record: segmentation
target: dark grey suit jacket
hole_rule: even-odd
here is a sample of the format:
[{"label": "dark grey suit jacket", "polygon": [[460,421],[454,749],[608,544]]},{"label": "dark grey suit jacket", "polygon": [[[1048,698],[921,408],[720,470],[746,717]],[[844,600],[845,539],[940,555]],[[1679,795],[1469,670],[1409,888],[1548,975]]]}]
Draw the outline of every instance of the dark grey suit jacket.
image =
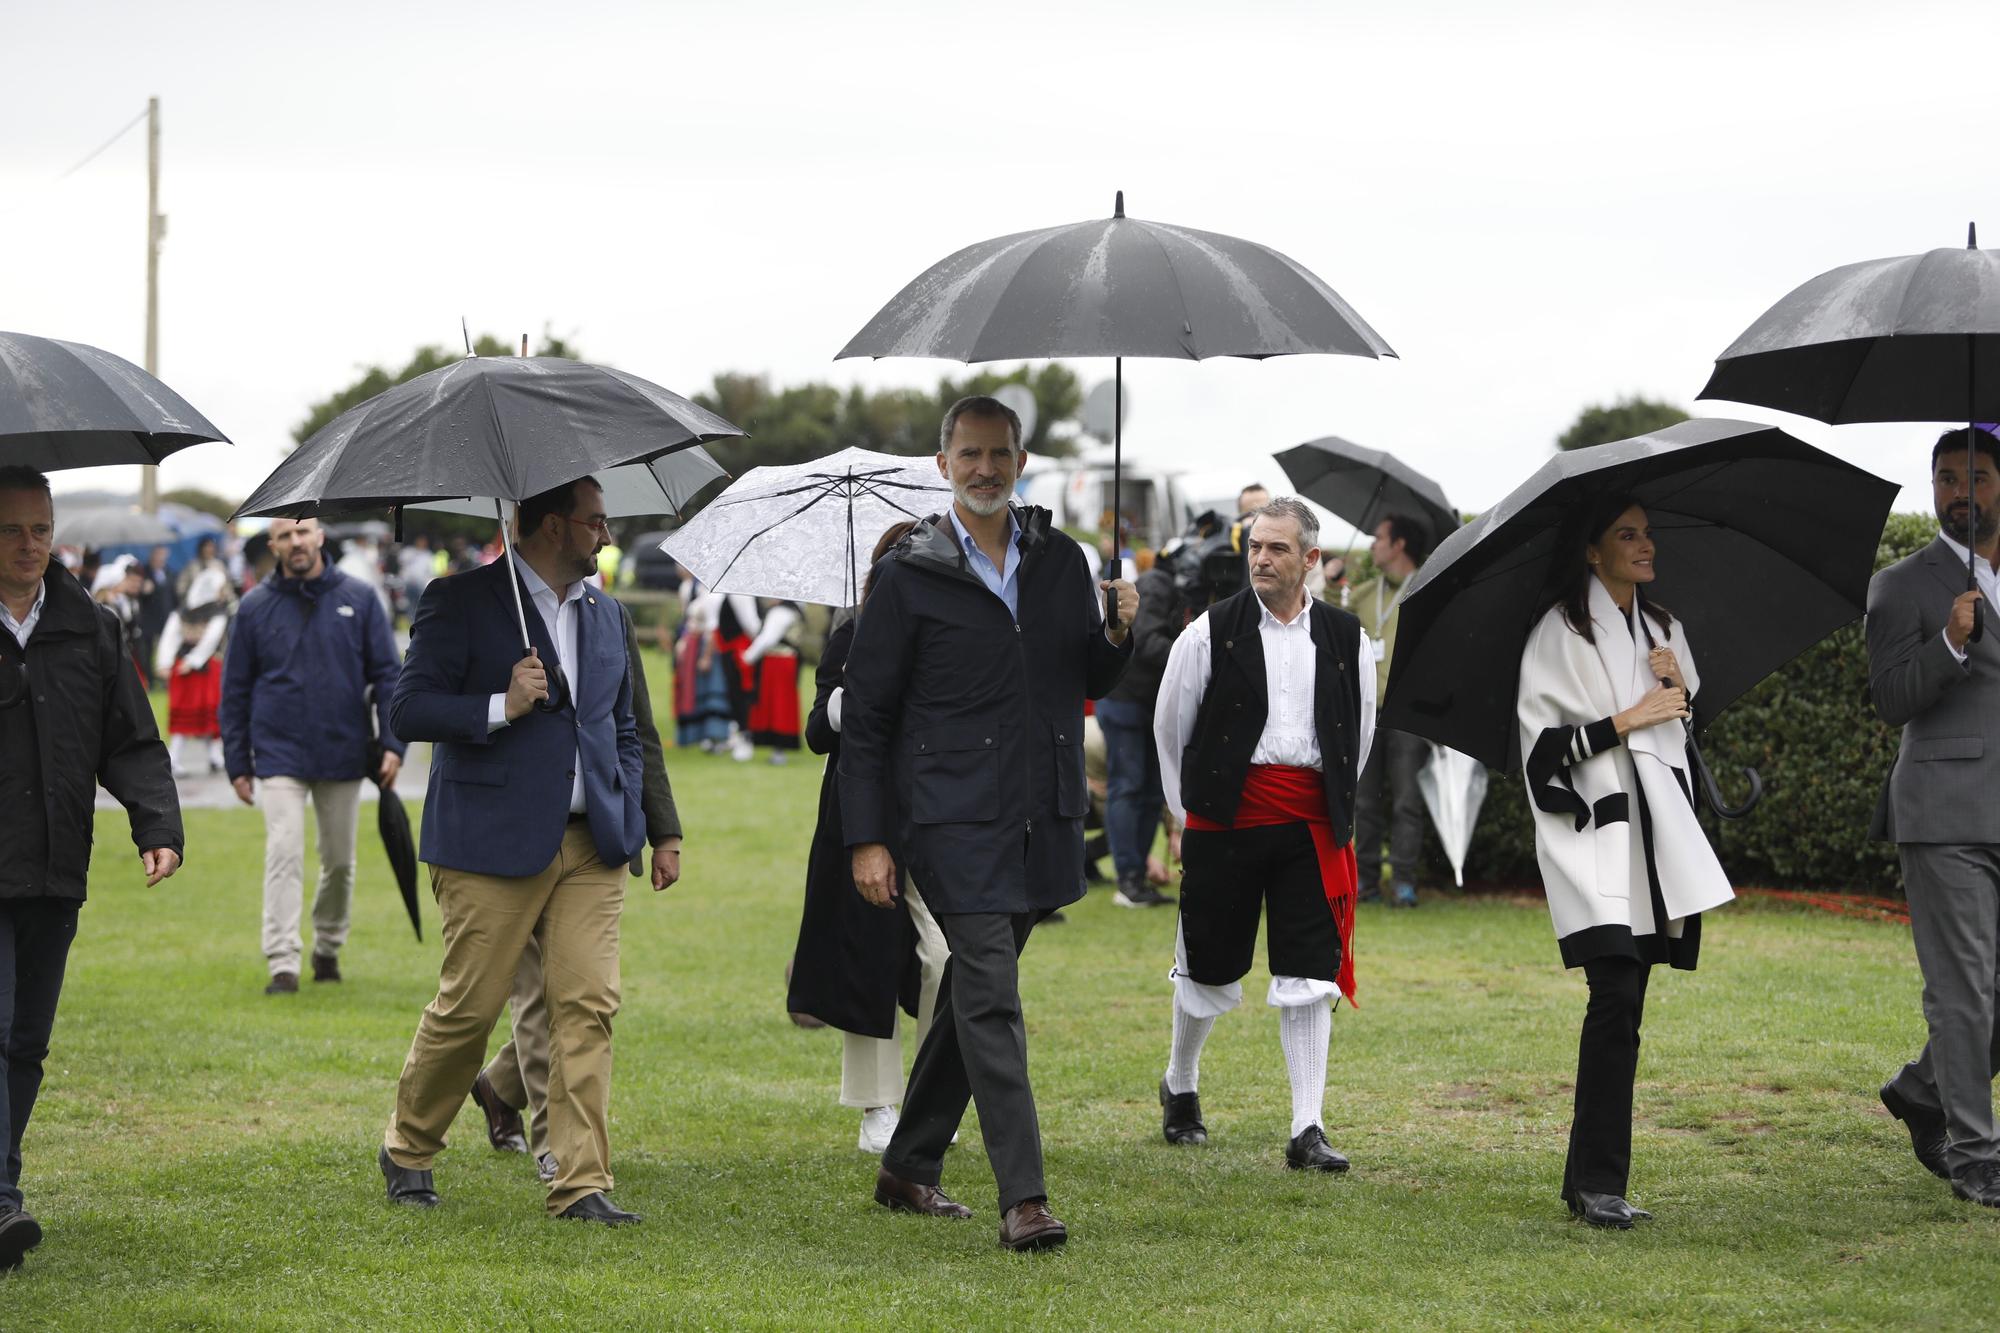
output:
[{"label": "dark grey suit jacket", "polygon": [[[683,836],[664,760],[663,745],[655,722],[635,628],[628,609],[620,603],[633,684],[633,706],[641,750],[643,774],[641,804],[645,819],[648,843],[656,848],[667,838]],[[642,877],[648,873],[648,863],[643,851],[634,853],[630,866],[632,875]]]},{"label": "dark grey suit jacket", "polygon": [[2000,608],[1986,607],[1984,637],[1968,645],[1967,662],[1958,663],[1942,635],[1954,601],[1966,588],[1965,565],[1941,539],[1876,574],[1870,585],[1866,624],[1872,700],[1883,721],[1903,729],[1900,749],[1870,830],[1871,836],[1900,843],[1953,844],[2000,844]]}]

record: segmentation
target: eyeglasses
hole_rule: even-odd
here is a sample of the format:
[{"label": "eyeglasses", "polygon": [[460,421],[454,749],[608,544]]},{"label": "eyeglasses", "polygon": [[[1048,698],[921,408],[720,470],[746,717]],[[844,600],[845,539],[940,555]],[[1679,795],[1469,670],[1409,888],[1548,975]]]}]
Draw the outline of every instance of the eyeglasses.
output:
[{"label": "eyeglasses", "polygon": [[578,519],[572,516],[564,515],[567,521],[586,527],[608,538],[610,532],[608,516],[601,516],[591,520]]}]

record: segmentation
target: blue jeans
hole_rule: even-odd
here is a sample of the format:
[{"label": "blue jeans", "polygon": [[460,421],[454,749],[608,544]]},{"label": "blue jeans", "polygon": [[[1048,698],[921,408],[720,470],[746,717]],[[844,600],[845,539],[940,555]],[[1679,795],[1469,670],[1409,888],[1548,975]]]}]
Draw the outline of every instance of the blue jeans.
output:
[{"label": "blue jeans", "polygon": [[1107,699],[1098,701],[1095,712],[1105,742],[1107,767],[1106,832],[1119,881],[1145,877],[1147,858],[1155,841],[1163,799],[1161,772],[1152,729],[1152,709],[1145,704]]},{"label": "blue jeans", "polygon": [[6,1096],[0,1103],[0,1132],[6,1143],[4,1176],[0,1176],[0,1207],[22,1205],[20,1144],[40,1087],[68,952],[76,930],[79,902],[59,897],[0,899],[0,1078],[4,1078]]}]

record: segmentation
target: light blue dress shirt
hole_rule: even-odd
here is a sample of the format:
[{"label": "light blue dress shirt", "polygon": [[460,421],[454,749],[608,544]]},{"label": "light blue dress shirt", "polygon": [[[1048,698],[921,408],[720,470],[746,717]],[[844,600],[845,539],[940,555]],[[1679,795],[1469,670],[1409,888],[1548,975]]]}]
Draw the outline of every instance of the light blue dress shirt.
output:
[{"label": "light blue dress shirt", "polygon": [[988,589],[1003,601],[1012,617],[1018,621],[1018,572],[1021,561],[1019,546],[1020,528],[1012,507],[1008,507],[1008,529],[1004,569],[998,568],[979,546],[959,520],[954,506],[947,510],[959,543],[971,569]]}]

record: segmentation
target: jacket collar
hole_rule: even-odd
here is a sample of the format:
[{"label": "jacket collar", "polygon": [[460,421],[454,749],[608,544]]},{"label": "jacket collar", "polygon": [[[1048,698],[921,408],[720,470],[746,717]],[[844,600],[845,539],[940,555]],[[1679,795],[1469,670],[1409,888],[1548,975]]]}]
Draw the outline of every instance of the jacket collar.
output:
[{"label": "jacket collar", "polygon": [[280,569],[273,571],[266,581],[277,592],[283,595],[298,597],[316,601],[349,577],[340,571],[330,562],[324,562],[321,574],[315,577],[302,579],[289,577]]},{"label": "jacket collar", "polygon": [[[971,569],[957,539],[955,527],[948,513],[928,516],[917,524],[890,553],[891,558],[947,575],[981,583]],[[1046,543],[1051,525],[1051,515],[1047,509],[1031,506],[1009,505],[1020,534],[1018,539],[1024,568]]]},{"label": "jacket collar", "polygon": [[44,576],[45,599],[42,614],[35,633],[36,640],[49,633],[90,635],[96,633],[99,625],[97,606],[79,581],[61,562],[52,559]]}]

